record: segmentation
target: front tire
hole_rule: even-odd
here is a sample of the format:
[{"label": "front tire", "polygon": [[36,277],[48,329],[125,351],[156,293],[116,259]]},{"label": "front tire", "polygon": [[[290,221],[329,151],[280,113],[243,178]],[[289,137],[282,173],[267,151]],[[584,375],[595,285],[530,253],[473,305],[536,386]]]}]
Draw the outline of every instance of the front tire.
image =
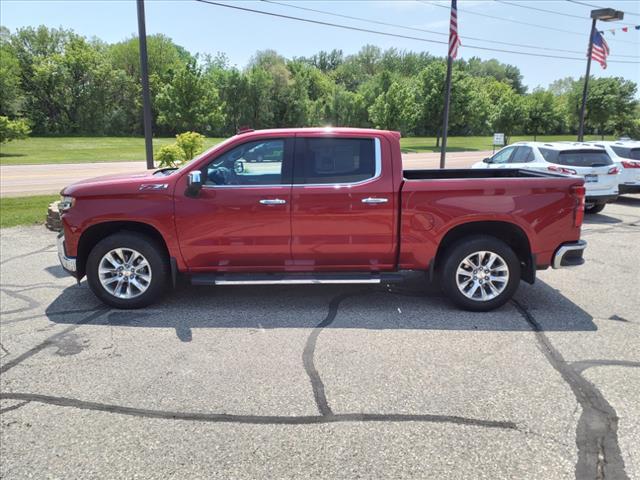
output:
[{"label": "front tire", "polygon": [[135,309],[144,307],[159,300],[167,287],[170,278],[168,260],[163,248],[152,238],[143,234],[131,232],[120,232],[107,237],[96,244],[91,251],[87,260],[86,269],[88,284],[95,295],[107,305],[121,309]]},{"label": "front tire", "polygon": [[521,271],[520,261],[510,246],[495,237],[482,235],[475,235],[458,241],[446,251],[443,265],[440,274],[442,287],[446,295],[458,306],[466,310],[475,311],[488,311],[500,307],[510,299],[517,289],[520,281]]}]

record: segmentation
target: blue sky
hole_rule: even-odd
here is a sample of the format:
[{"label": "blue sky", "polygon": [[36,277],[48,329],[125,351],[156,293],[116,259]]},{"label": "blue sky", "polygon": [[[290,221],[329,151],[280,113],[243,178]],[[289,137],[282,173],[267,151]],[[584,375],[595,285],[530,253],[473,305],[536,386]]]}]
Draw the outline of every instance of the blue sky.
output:
[{"label": "blue sky", "polygon": [[[342,49],[346,54],[355,53],[365,44],[374,44],[381,47],[430,52],[436,55],[446,55],[445,45],[343,30],[270,17],[218,7],[189,0],[146,0],[147,32],[165,34],[192,52],[210,53],[225,52],[233,64],[242,68],[257,49],[272,48],[287,57],[310,55],[320,50]],[[470,49],[471,45],[536,52],[536,50],[491,43],[495,41],[534,45],[544,48],[586,52],[590,24],[589,15],[590,8],[563,0],[510,1],[521,5],[551,10],[584,17],[578,18],[550,14],[490,0],[459,0],[459,29],[463,44],[459,52],[462,58],[477,56],[484,59],[494,58],[519,67],[529,88],[546,85],[558,78],[584,75],[586,61],[544,58]],[[14,31],[17,27],[43,25],[69,28],[88,37],[95,36],[108,42],[116,42],[137,33],[136,6],[135,0],[80,0],[68,1],[46,0],[1,0],[0,5],[0,23]],[[448,5],[447,1],[421,2],[412,0],[384,1],[312,1],[278,0],[305,7],[444,33],[448,31],[448,10],[432,4]],[[617,60],[640,62],[640,31],[630,26],[628,34],[618,30],[614,36],[607,31],[605,35],[611,49],[610,64],[605,72],[594,62],[591,72],[598,76],[619,76],[640,82],[640,64],[614,64]],[[442,41],[446,36],[406,30],[333,17],[257,1],[240,1],[218,0],[223,3],[295,16]],[[621,1],[583,0],[587,3],[616,8],[628,12],[622,24],[640,25],[640,2],[633,0]],[[508,18],[516,21],[544,25],[562,31],[548,30],[479,16],[471,12]],[[538,53],[583,58],[584,53],[537,51]],[[599,26],[604,30],[622,25],[607,23]],[[487,39],[488,43],[464,38],[466,36]]]}]

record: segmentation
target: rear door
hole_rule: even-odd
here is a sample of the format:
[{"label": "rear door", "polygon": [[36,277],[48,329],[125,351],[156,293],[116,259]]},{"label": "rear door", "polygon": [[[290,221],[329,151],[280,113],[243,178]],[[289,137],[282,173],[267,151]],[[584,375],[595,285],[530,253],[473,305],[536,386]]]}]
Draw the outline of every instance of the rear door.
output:
[{"label": "rear door", "polygon": [[510,157],[508,167],[521,169],[528,168],[535,158],[534,153],[532,148],[528,146],[518,146]]},{"label": "rear door", "polygon": [[[392,169],[388,142],[384,138],[347,136],[333,137],[322,134],[311,134],[297,137],[295,148],[294,177],[292,192],[292,251],[293,265],[300,270],[322,271],[337,270],[368,271],[387,270],[395,268],[394,236],[396,225],[396,199],[393,193]],[[383,154],[386,159],[385,169],[383,173]]]}]

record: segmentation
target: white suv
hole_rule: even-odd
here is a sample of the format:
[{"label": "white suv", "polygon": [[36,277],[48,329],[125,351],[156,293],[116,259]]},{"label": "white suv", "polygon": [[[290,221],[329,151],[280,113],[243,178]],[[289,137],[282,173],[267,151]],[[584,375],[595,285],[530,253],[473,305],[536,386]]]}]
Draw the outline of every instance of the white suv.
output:
[{"label": "white suv", "polygon": [[472,168],[513,168],[555,172],[561,174],[582,176],[585,180],[586,195],[585,202],[585,213],[597,213],[603,210],[605,204],[616,200],[619,192],[618,187],[618,177],[619,169],[603,148],[582,143],[556,142],[552,143],[536,142],[518,142],[503,148],[490,157],[473,165]]},{"label": "white suv", "polygon": [[640,193],[640,141],[592,141],[587,144],[603,147],[620,170],[619,181],[619,190],[620,194],[627,193]]}]

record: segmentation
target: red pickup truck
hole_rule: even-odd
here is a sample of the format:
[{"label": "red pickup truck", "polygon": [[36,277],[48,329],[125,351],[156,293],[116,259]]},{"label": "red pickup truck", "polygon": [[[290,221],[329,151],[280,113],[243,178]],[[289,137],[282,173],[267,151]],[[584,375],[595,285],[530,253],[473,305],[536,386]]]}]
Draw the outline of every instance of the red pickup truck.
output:
[{"label": "red pickup truck", "polygon": [[582,178],[522,170],[403,170],[399,132],[345,128],[302,128],[243,132],[221,143],[180,168],[95,178],[65,187],[60,207],[64,229],[57,243],[62,266],[80,281],[86,274],[90,288],[104,302],[116,308],[139,308],[158,300],[180,273],[189,277],[193,284],[229,285],[246,284],[385,283],[402,280],[404,270],[424,271],[431,280],[437,279],[450,299],[462,308],[483,312],[504,304],[514,293],[521,279],[533,284],[537,270],[582,264],[586,242],[580,240],[585,191]]}]

